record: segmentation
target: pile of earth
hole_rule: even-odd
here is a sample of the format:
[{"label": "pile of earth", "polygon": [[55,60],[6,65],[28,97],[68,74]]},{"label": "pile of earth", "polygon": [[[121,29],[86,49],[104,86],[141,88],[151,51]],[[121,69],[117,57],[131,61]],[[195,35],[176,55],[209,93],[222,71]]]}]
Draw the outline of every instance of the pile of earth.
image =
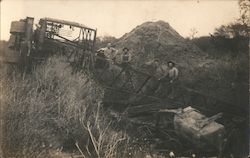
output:
[{"label": "pile of earth", "polygon": [[[151,67],[146,64],[156,58],[160,60],[160,64],[162,67],[166,67],[167,61],[171,60],[175,62],[176,66],[179,70],[179,80],[182,87],[187,87],[194,90],[203,95],[221,99],[222,100],[235,105],[242,105],[242,107],[246,107],[244,103],[239,102],[240,99],[236,99],[233,89],[232,84],[234,82],[231,76],[233,75],[234,71],[230,60],[228,61],[217,60],[211,57],[206,53],[200,50],[196,45],[185,39],[179,34],[167,23],[163,21],[159,21],[155,22],[147,22],[138,26],[131,31],[115,41],[114,44],[118,50],[118,64],[123,47],[129,48],[132,55],[131,65],[135,68],[142,70],[150,74],[154,74],[155,71],[152,71]],[[114,94],[111,89],[106,95],[108,100],[116,98],[117,101],[121,100],[121,95],[124,100],[129,100],[131,95],[115,92]],[[135,89],[139,88],[146,78],[146,76],[142,77],[135,73],[136,74],[132,74],[134,78],[132,79]],[[111,82],[121,70],[121,68],[114,68],[114,71],[102,76],[106,80]],[[118,87],[124,83],[124,78],[116,79],[116,83],[108,83],[113,86],[113,85]],[[150,79],[150,80],[145,87],[152,85],[157,81]],[[203,102],[199,101],[193,104],[201,105],[204,104]],[[141,93],[151,91],[150,88]],[[208,103],[212,106],[217,103]],[[215,101],[211,97],[209,101]],[[130,90],[135,91],[129,87],[127,88]],[[191,96],[188,100],[192,100]],[[197,98],[196,93],[195,96]]]},{"label": "pile of earth", "polygon": [[[235,99],[235,94],[229,92],[234,90],[232,86],[236,81],[232,77],[237,70],[233,68],[232,61],[226,59],[218,60],[211,57],[200,49],[193,43],[186,39],[185,39],[172,28],[167,22],[161,21],[155,22],[146,22],[134,28],[131,32],[127,33],[120,38],[115,41],[114,44],[121,54],[123,47],[128,47],[132,55],[132,60],[131,64],[135,67],[140,68],[144,68],[146,63],[156,58],[160,60],[160,65],[165,66],[167,61],[171,60],[175,62],[178,69],[180,73],[179,79],[183,85],[198,90],[205,94],[212,95],[228,101],[237,104],[244,104],[238,101],[242,99]],[[150,73],[149,69],[145,70]]]},{"label": "pile of earth", "polygon": [[188,80],[194,78],[194,74],[196,74],[198,69],[202,69],[209,66],[213,62],[212,60],[208,60],[206,55],[195,45],[185,39],[179,34],[167,23],[163,21],[158,21],[156,22],[147,22],[140,25],[135,28],[131,32],[127,33],[115,42],[116,47],[120,50],[124,47],[128,47],[131,51],[133,57],[132,64],[137,67],[143,67],[144,64],[156,58],[160,60],[161,64],[165,65],[168,60],[175,61],[181,73],[180,78],[182,80]]}]

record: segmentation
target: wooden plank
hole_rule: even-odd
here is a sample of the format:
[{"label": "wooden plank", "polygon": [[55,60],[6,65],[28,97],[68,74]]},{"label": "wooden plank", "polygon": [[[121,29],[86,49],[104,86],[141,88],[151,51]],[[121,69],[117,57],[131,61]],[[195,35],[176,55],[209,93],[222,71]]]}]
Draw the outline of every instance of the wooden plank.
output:
[{"label": "wooden plank", "polygon": [[141,114],[156,113],[160,112],[161,109],[172,108],[179,108],[178,105],[176,105],[175,103],[167,102],[163,103],[165,104],[159,103],[144,104],[142,105],[130,106],[127,110],[129,116],[131,117],[136,116]]},{"label": "wooden plank", "polygon": [[153,76],[148,76],[146,79],[138,89],[137,91],[136,89],[136,93],[139,93],[142,89],[152,77]]}]

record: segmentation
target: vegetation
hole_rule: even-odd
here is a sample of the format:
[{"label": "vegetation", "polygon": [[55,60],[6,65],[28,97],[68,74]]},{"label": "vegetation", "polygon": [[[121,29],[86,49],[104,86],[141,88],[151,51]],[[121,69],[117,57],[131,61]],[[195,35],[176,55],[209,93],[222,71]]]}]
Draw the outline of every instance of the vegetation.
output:
[{"label": "vegetation", "polygon": [[12,156],[17,157],[53,157],[61,151],[67,152],[68,151],[83,155],[85,157],[127,157],[130,139],[125,132],[115,130],[112,120],[109,119],[102,108],[101,101],[103,97],[103,92],[96,84],[89,80],[82,74],[71,74],[71,69],[63,59],[54,57],[48,60],[46,64],[38,66],[33,74],[16,74],[14,73],[7,77],[1,76],[2,85],[4,90],[3,94],[4,116],[4,142],[3,147],[6,157]]},{"label": "vegetation", "polygon": [[[144,138],[145,131],[140,130],[144,127],[134,127],[125,119],[121,121],[111,117],[111,112],[103,108],[104,91],[99,84],[90,79],[84,74],[80,73],[72,74],[72,69],[62,56],[56,56],[47,60],[46,64],[37,66],[35,70],[32,74],[22,74],[9,67],[9,73],[3,73],[6,66],[1,66],[1,105],[4,109],[3,118],[4,122],[3,131],[3,150],[6,157],[62,157],[61,154],[69,152],[86,157],[105,157],[109,158],[118,157],[144,157],[151,152],[150,144]],[[144,55],[148,55],[148,59],[152,57],[165,57],[160,60],[166,60],[173,57],[181,66],[182,76],[185,74],[190,75],[182,80],[186,82],[190,81],[188,86],[198,89],[202,92],[209,95],[216,96],[223,100],[227,100],[246,109],[248,104],[248,67],[243,65],[248,65],[249,9],[249,4],[247,0],[240,0],[241,16],[236,22],[217,28],[211,36],[195,38],[197,30],[193,29],[191,36],[187,43],[170,26],[161,21],[157,23],[147,23],[134,29],[131,33],[126,34],[120,39],[109,37],[98,38],[96,48],[104,47],[110,42],[116,44],[118,48],[122,49],[125,44],[132,48],[133,53],[138,53],[135,59],[144,64],[147,60]],[[235,144],[238,139],[239,144],[243,144],[236,149],[233,144],[228,145],[232,148],[227,150],[236,153],[243,150],[244,140],[246,135],[244,130],[248,128],[245,123],[238,134],[242,137],[235,137]],[[0,52],[3,53],[7,45],[7,41],[1,41],[0,46]],[[190,42],[196,44],[191,46]],[[196,71],[185,71],[191,69]],[[199,59],[205,57],[202,61]],[[160,27],[165,25],[168,27]],[[228,129],[232,127],[227,126]]]}]

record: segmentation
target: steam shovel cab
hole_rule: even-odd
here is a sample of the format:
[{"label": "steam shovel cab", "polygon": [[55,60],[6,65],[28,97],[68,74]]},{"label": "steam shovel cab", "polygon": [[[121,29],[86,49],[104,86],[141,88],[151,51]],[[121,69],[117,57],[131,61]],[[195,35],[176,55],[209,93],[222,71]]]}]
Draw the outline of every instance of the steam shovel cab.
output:
[{"label": "steam shovel cab", "polygon": [[23,65],[29,65],[43,61],[49,56],[58,53],[65,55],[74,68],[80,69],[83,67],[90,68],[93,63],[95,41],[96,37],[96,29],[93,29],[79,23],[56,19],[48,18],[41,18],[37,27],[34,31],[33,28],[34,18],[28,17],[19,21],[14,21],[12,22],[10,31],[11,35],[8,43],[8,48],[5,52],[4,57],[4,62],[12,64]]},{"label": "steam shovel cab", "polygon": [[3,55],[3,62],[10,64],[20,64],[25,65],[23,64],[29,62],[29,60],[31,53],[32,49],[33,33],[33,26],[34,18],[28,17],[26,19],[22,19],[18,21],[12,21],[10,31],[10,38],[8,42],[8,46]]}]

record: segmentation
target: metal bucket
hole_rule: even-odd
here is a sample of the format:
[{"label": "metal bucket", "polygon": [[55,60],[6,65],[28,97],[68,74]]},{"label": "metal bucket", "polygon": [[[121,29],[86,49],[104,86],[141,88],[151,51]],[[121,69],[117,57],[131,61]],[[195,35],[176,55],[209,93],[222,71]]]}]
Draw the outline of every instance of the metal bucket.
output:
[{"label": "metal bucket", "polygon": [[183,109],[182,113],[179,113],[175,115],[174,120],[174,126],[177,133],[190,141],[196,146],[199,148],[213,147],[217,149],[219,149],[220,148],[225,130],[223,125],[212,120],[212,121],[204,115],[202,114],[197,110],[189,106],[189,107]]}]

